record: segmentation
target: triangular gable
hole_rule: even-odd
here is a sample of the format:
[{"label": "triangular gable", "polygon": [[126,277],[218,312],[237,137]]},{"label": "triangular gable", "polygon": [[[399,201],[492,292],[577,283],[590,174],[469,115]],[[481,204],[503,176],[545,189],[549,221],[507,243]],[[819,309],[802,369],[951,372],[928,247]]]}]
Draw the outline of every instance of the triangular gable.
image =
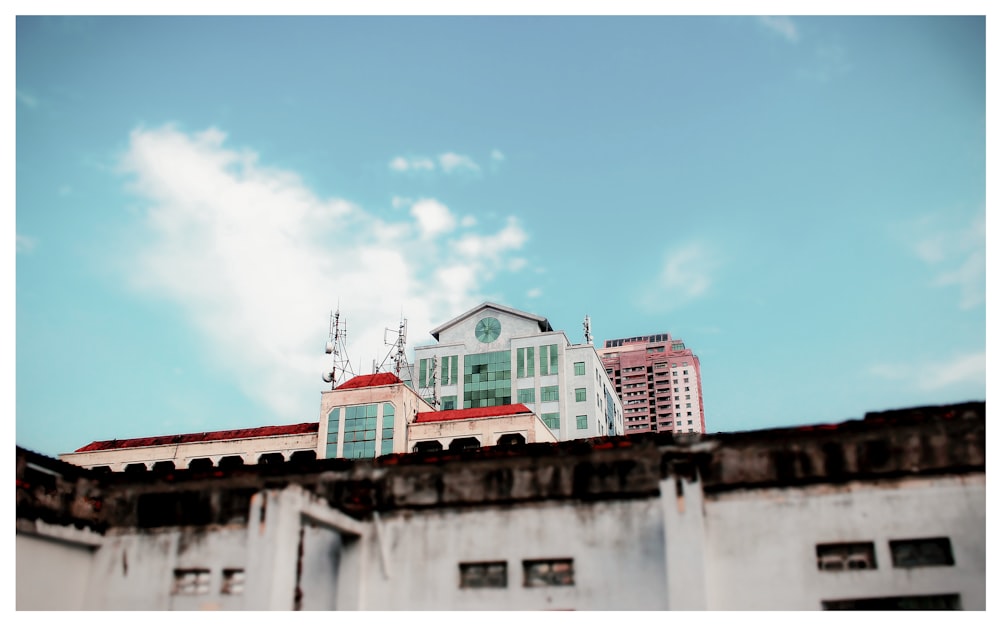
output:
[{"label": "triangular gable", "polygon": [[491,308],[518,317],[537,322],[541,332],[551,332],[553,329],[547,319],[539,316],[501,305],[490,302],[484,302],[478,306],[435,328],[430,333],[435,340],[438,340],[440,333],[476,314],[487,308]]}]

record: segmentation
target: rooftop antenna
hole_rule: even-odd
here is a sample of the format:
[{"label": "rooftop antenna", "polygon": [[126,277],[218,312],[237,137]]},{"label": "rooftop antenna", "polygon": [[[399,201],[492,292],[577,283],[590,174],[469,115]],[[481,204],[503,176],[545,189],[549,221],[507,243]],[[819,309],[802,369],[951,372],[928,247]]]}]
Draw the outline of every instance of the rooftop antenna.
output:
[{"label": "rooftop antenna", "polygon": [[584,337],[586,344],[593,344],[591,332],[591,324],[589,315],[585,315],[583,323]]},{"label": "rooftop antenna", "polygon": [[[404,368],[410,369],[405,357],[405,346],[407,335],[407,320],[401,317],[397,331],[386,327],[384,333],[384,341],[385,345],[393,347],[382,361],[381,368],[391,357],[393,364],[393,372],[400,379]],[[390,340],[391,334],[395,334],[395,338]]]},{"label": "rooftop antenna", "polygon": [[333,354],[333,362],[330,372],[322,374],[323,381],[331,384],[331,390],[336,388],[347,374],[354,375],[346,350],[346,338],[347,334],[346,321],[340,321],[339,303],[336,312],[331,312],[330,319],[329,337],[325,349],[325,354]]}]

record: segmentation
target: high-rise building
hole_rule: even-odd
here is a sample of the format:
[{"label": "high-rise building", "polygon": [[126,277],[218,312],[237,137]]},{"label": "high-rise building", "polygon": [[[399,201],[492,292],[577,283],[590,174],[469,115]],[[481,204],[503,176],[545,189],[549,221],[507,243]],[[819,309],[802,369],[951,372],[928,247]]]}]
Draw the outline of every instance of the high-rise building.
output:
[{"label": "high-rise building", "polygon": [[598,350],[606,372],[613,383],[623,406],[625,435],[650,431],[681,433],[702,433],[706,431],[699,359],[681,340],[664,333],[662,334],[607,340],[603,348]]},{"label": "high-rise building", "polygon": [[430,331],[437,344],[415,347],[414,389],[435,408],[440,410],[469,409],[522,403],[536,413],[560,441],[624,434],[622,407],[594,346],[588,343],[572,344],[563,331],[554,330],[546,318],[487,301]]}]

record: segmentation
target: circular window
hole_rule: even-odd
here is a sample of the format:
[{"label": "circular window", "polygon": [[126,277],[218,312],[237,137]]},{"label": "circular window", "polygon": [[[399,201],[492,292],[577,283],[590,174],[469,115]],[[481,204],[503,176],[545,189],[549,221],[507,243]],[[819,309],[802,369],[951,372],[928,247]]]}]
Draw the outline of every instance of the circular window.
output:
[{"label": "circular window", "polygon": [[500,335],[501,327],[500,323],[495,317],[485,317],[478,322],[475,331],[477,339],[484,343],[494,342]]}]

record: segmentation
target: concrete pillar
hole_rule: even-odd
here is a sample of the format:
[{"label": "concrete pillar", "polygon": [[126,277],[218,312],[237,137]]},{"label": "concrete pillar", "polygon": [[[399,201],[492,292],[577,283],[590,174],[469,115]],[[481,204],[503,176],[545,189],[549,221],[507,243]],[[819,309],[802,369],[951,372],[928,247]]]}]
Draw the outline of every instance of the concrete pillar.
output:
[{"label": "concrete pillar", "polygon": [[304,501],[302,490],[295,485],[283,490],[268,490],[255,494],[251,500],[250,517],[248,526],[246,578],[245,591],[247,610],[294,610],[294,605],[301,523],[301,512]]},{"label": "concrete pillar", "polygon": [[707,610],[704,515],[702,486],[696,478],[690,481],[680,476],[669,476],[660,482],[660,490],[664,519],[664,543],[666,556],[667,610]]}]

